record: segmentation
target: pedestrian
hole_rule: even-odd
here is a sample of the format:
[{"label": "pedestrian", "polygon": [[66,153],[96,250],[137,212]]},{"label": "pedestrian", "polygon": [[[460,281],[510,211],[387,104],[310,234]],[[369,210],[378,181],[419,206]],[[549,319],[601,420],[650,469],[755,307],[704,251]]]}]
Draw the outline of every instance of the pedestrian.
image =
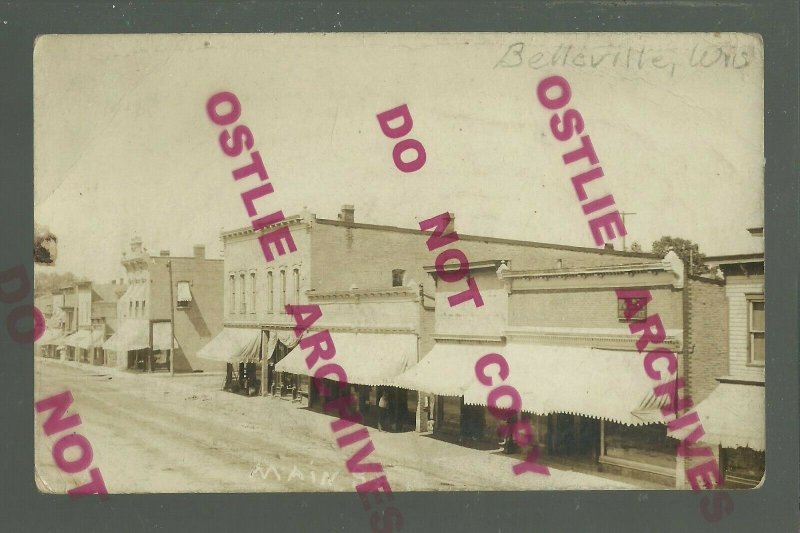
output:
[{"label": "pedestrian", "polygon": [[384,392],[381,396],[378,402],[378,427],[379,431],[383,431],[383,425],[384,419],[388,405],[387,394]]}]

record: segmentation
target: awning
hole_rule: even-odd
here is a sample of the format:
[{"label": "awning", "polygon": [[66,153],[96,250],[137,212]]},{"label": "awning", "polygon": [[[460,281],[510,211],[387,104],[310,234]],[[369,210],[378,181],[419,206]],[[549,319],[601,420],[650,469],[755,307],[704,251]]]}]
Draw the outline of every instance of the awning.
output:
[{"label": "awning", "polygon": [[765,387],[756,383],[752,385],[746,384],[720,383],[707,398],[695,407],[706,434],[700,440],[705,443],[720,445],[725,448],[747,447],[757,451],[765,451]]},{"label": "awning", "polygon": [[189,282],[177,282],[177,288],[176,301],[181,302],[187,303],[192,301],[192,297]]},{"label": "awning", "polygon": [[124,319],[115,334],[103,343],[103,348],[110,351],[124,352],[149,348],[150,344],[149,333],[149,324],[147,320],[137,319]]},{"label": "awning", "polygon": [[47,328],[43,334],[35,343],[41,345],[56,345],[62,337],[63,333],[61,329]]},{"label": "awning", "polygon": [[270,363],[274,363],[276,352],[276,348],[278,343],[277,332],[275,331],[269,331],[268,334],[267,344],[265,352],[265,356],[269,361]]},{"label": "awning", "polygon": [[[380,385],[394,385],[397,377],[415,364],[417,359],[417,336],[412,334],[348,333],[340,332],[331,334],[336,350],[335,356],[329,362],[338,364],[346,371],[348,383],[375,386]],[[296,348],[274,366],[277,371],[312,376],[313,372],[307,368],[305,359],[310,351]],[[335,380],[335,376],[330,377]]]},{"label": "awning", "polygon": [[258,362],[260,358],[262,333],[260,329],[250,328],[232,328],[224,327],[222,331],[204,347],[198,351],[197,355],[202,358],[212,360],[223,361],[228,363],[253,362]]},{"label": "awning", "polygon": [[[653,388],[659,384],[648,377],[642,366],[642,356],[636,352],[597,349],[581,347],[510,343],[496,351],[505,357],[509,366],[509,376],[505,383],[515,387],[521,395],[522,410],[540,415],[562,413],[586,416],[634,426],[666,420],[661,416],[660,408],[668,403],[668,395],[654,397]],[[465,394],[465,404],[486,405],[490,389],[476,381]]]},{"label": "awning", "polygon": [[62,339],[61,344],[72,347],[79,347],[78,343],[85,331],[81,330],[82,331],[77,331],[67,335]]},{"label": "awning", "polygon": [[100,330],[95,330],[91,331],[87,330],[82,330],[76,333],[76,337],[72,344],[69,345],[87,350],[89,350],[102,345],[104,337],[104,332]]},{"label": "awning", "polygon": [[403,388],[431,393],[444,396],[462,396],[471,384],[477,384],[477,380],[474,375],[474,364],[479,358],[487,353],[498,351],[498,346],[483,344],[454,344],[436,343],[431,351],[416,365],[394,380],[396,385]]},{"label": "awning", "polygon": [[[172,345],[170,337],[171,333],[171,322],[153,322],[153,339],[152,337],[153,344],[152,348],[155,350],[172,350]],[[175,343],[175,347],[178,348],[178,343],[176,338]]]}]

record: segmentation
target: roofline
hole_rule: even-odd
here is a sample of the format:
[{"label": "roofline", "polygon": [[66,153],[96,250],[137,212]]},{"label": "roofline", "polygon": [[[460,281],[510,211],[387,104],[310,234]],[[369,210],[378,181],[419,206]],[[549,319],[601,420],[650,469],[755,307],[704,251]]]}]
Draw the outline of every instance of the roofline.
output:
[{"label": "roofline", "polygon": [[662,262],[648,263],[617,265],[610,265],[595,267],[566,268],[558,269],[532,270],[516,270],[510,269],[505,271],[500,274],[500,278],[542,277],[553,277],[572,276],[595,275],[626,273],[633,271],[641,272],[654,271],[663,271],[670,272],[672,271],[669,265]]},{"label": "roofline", "polygon": [[711,256],[707,256],[703,259],[705,263],[711,262],[721,264],[734,264],[738,262],[763,262],[765,255],[762,251],[762,253],[734,254],[730,255]]},{"label": "roofline", "polygon": [[688,277],[690,280],[713,284],[721,286],[725,286],[725,281],[713,278],[709,278],[693,274],[689,274]]},{"label": "roofline", "polygon": [[[459,240],[494,242],[493,243],[544,248],[608,255],[643,258],[664,259],[656,254],[584,247],[502,238],[459,233]],[[406,228],[394,226],[351,222],[331,219],[315,218],[314,222],[321,224],[328,225],[361,229],[366,229],[423,235],[429,235],[433,232],[410,228]],[[244,235],[248,233],[256,233],[249,225],[236,229],[223,231],[219,234],[223,239],[237,234]],[[288,225],[297,222],[302,222],[300,215],[292,215],[273,226],[278,227]]]},{"label": "roofline", "polygon": [[[506,259],[493,259],[491,260],[486,260],[470,262],[467,263],[467,267],[469,271],[473,271],[489,269],[496,270],[503,263],[508,264],[510,261]],[[449,263],[451,264],[445,264],[443,268],[444,271],[456,271],[460,269],[460,264]],[[437,271],[437,267],[433,265],[423,266],[423,270],[427,273],[432,273]]]}]

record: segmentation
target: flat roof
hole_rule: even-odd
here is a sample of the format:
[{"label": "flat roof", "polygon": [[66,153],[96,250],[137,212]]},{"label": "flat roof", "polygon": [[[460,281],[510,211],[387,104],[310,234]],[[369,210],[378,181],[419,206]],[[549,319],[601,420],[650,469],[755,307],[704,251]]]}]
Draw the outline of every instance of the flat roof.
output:
[{"label": "flat roof", "polygon": [[[505,244],[572,251],[605,255],[612,255],[632,257],[664,259],[657,254],[638,252],[624,251],[602,248],[594,248],[530,241],[464,234],[459,232],[459,240],[480,241]],[[320,218],[316,218],[315,222],[321,224],[359,229],[428,235],[432,232],[416,229],[385,225],[372,224]],[[254,232],[250,225],[235,229],[222,231],[220,235],[224,237],[239,233],[245,233]],[[275,224],[276,227],[300,221],[299,215],[294,215],[285,218],[282,222]]]}]

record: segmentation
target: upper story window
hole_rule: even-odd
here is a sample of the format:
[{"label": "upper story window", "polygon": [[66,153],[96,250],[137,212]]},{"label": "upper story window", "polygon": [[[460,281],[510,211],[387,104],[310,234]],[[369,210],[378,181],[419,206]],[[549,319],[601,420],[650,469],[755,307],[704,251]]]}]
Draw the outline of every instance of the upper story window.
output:
[{"label": "upper story window", "polygon": [[178,281],[176,289],[176,307],[180,309],[188,308],[192,299],[191,290],[189,281]]},{"label": "upper story window", "polygon": [[[626,322],[641,321],[646,319],[647,315],[647,306],[645,302],[642,302],[643,298],[617,298],[618,306],[617,312],[618,320]],[[632,309],[639,309],[630,318],[626,318],[626,311],[629,307]],[[642,308],[638,308],[640,304]]]},{"label": "upper story window", "polygon": [[299,268],[295,268],[293,271],[293,277],[294,299],[294,304],[299,306],[300,300],[300,277]]},{"label": "upper story window", "polygon": [[236,291],[235,282],[235,277],[232,273],[229,277],[229,313],[231,314],[236,313],[235,300]]},{"label": "upper story window", "polygon": [[250,313],[256,313],[256,273],[251,271],[250,276],[250,286],[251,290],[250,295]]},{"label": "upper story window", "polygon": [[274,312],[274,280],[272,271],[267,271],[267,311],[270,313]]},{"label": "upper story window", "polygon": [[245,278],[245,274],[241,273],[239,277],[240,279],[240,313],[245,315],[246,311],[246,301]]},{"label": "upper story window", "polygon": [[748,323],[749,347],[748,364],[762,366],[765,364],[765,302],[763,296],[748,296]]},{"label": "upper story window", "polygon": [[133,301],[129,301],[129,311],[128,315],[129,317],[133,317],[133,307],[134,303]]},{"label": "upper story window", "polygon": [[135,302],[135,316],[138,317],[139,315],[139,301]]},{"label": "upper story window", "polygon": [[281,269],[280,274],[280,289],[281,293],[280,308],[281,310],[285,309],[286,303],[286,292],[287,288],[286,271]]},{"label": "upper story window", "polygon": [[392,272],[392,287],[399,287],[403,286],[403,281],[405,273],[405,270],[401,269],[393,269]]}]

